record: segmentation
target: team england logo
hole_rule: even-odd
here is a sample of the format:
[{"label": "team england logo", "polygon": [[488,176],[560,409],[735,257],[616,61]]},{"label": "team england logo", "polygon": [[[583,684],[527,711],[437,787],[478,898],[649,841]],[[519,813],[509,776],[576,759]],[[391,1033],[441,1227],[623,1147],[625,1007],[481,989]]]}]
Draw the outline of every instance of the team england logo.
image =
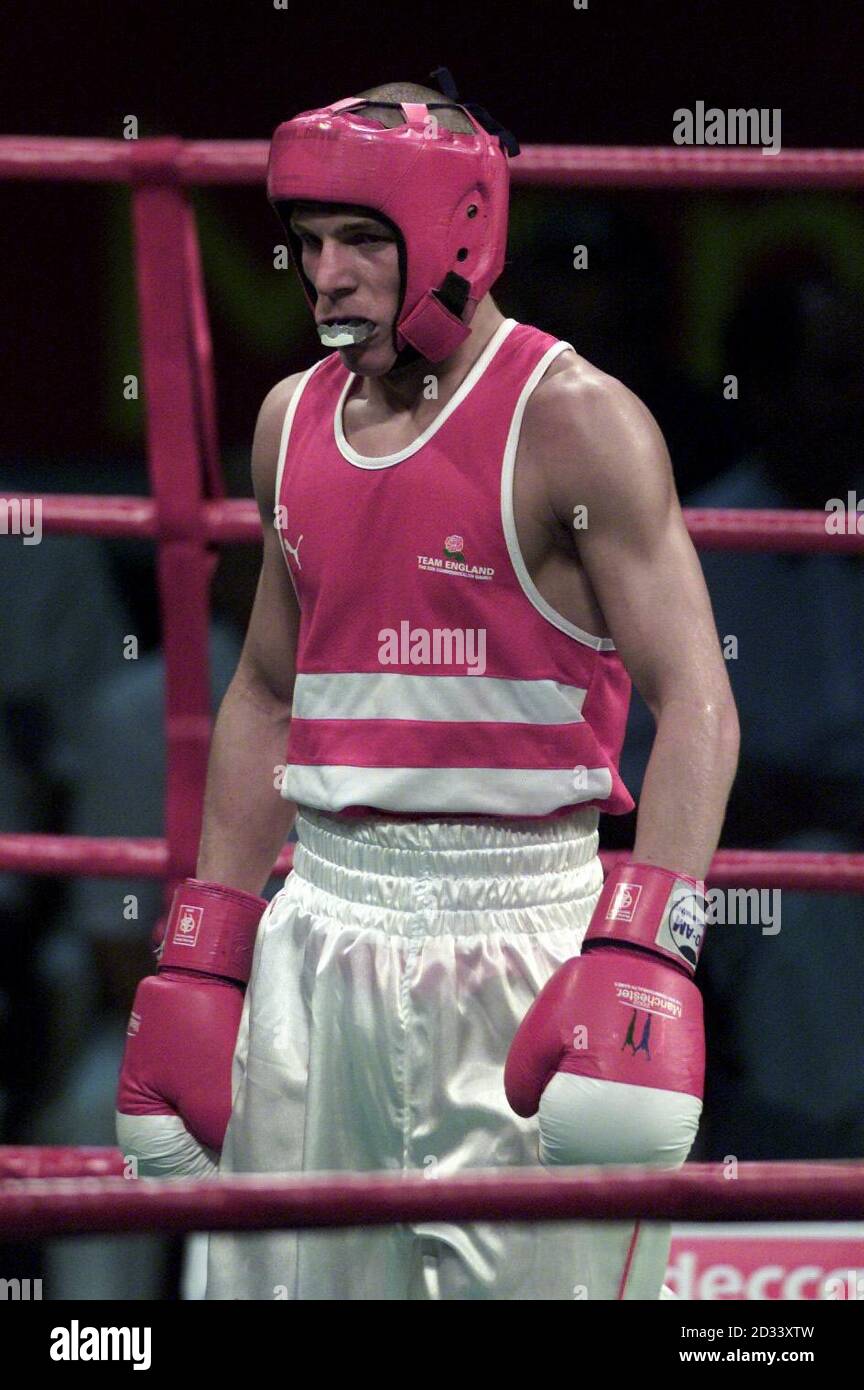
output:
[{"label": "team england logo", "polygon": [[466,559],[464,536],[455,532],[447,535],[443,542],[443,555],[418,555],[418,569],[448,574],[475,580],[492,580],[495,572],[493,567],[469,564]]},{"label": "team england logo", "polygon": [[173,943],[178,945],[192,947],[196,945],[204,908],[200,906],[181,905],[176,927],[173,938]]}]

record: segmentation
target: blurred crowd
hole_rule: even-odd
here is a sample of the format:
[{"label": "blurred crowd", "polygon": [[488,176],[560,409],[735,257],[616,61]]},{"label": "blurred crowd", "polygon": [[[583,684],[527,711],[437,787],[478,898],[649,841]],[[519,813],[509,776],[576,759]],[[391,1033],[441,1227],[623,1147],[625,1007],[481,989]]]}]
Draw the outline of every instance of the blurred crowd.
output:
[{"label": "blurred crowd", "polygon": [[[566,340],[593,363],[626,382],[652,409],[668,442],[680,495],[685,506],[824,509],[829,498],[864,493],[864,318],[858,299],[819,258],[767,254],[749,269],[724,324],[719,359],[738,382],[735,398],[688,372],[674,331],[674,265],[660,238],[618,203],[562,197],[526,215],[497,301],[504,312]],[[53,535],[29,547],[10,535],[0,545],[3,662],[0,671],[0,829],[157,837],[163,833],[163,668],[151,547]],[[723,848],[860,851],[864,818],[864,568],[859,556],[713,552],[701,555],[721,640],[730,637],[728,666],[742,727],[741,761],[721,842]],[[783,891],[780,932],[764,935],[758,923],[717,926],[709,936],[699,977],[705,997],[709,1060],[704,1117],[694,1159],[850,1159],[864,1154],[864,1024],[864,896]],[[113,1144],[114,1091],[134,984],[152,967],[150,932],[162,908],[162,886],[151,881],[0,876],[0,1143]],[[21,1273],[45,1274],[53,1297],[141,1298],[178,1288],[181,1252],[167,1239],[144,1237],[48,1243],[42,1252],[21,1251]],[[214,712],[234,671],[258,572],[255,547],[225,551],[215,583],[210,655]],[[90,460],[50,464],[23,457],[0,460],[0,494],[93,491]],[[621,771],[637,801],[652,736],[652,719],[635,693]],[[224,450],[231,492],[248,495],[248,444]],[[147,490],[140,459],[113,467],[109,488],[114,494]],[[632,845],[635,817],[603,818],[604,847]],[[312,340],[294,363],[274,365],[272,379],[311,360]],[[588,268],[573,270],[573,246],[588,247]],[[123,659],[127,636],[139,638],[138,659]],[[259,401],[248,401],[248,441]]]}]

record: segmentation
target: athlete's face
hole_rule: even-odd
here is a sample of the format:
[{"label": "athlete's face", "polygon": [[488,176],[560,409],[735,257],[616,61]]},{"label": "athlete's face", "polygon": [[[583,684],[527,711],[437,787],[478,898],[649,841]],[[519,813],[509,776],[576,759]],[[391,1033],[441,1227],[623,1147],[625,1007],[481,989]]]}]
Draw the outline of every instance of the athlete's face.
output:
[{"label": "athlete's face", "polygon": [[382,376],[394,365],[395,353],[392,330],[399,304],[401,285],[397,239],[393,231],[384,223],[367,214],[348,210],[334,211],[320,205],[297,204],[291,213],[290,226],[301,242],[303,271],[317,293],[315,316],[317,325],[365,319],[373,328],[362,343],[338,347],[344,364],[350,371],[367,376]]}]

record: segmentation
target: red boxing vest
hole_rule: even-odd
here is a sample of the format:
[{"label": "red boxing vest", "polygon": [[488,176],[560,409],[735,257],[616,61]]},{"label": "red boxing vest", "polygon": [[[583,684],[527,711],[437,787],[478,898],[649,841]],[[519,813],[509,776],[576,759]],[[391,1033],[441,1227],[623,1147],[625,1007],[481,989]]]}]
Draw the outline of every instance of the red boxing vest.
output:
[{"label": "red boxing vest", "polygon": [[415,443],[393,455],[371,459],[358,454],[344,438],[342,408],[354,380],[335,352],[306,371],[288,407],[281,440],[275,520],[301,611],[293,702],[282,794],[299,804],[342,815],[551,817],[585,804],[622,815],[635,805],[617,771],[630,697],[630,681],[611,640],[590,635],[558,615],[533,586],[518,546],[512,502],[514,464],[525,403],[554,358],[571,345],[509,319],[502,324],[454,396]]}]

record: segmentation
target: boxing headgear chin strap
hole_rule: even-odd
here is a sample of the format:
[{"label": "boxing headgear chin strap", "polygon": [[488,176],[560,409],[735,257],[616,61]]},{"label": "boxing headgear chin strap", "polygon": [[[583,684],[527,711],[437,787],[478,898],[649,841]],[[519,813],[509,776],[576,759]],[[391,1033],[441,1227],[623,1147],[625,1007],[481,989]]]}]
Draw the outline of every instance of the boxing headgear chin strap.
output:
[{"label": "boxing headgear chin strap", "polygon": [[[347,98],[329,106],[304,112],[277,128],[271,144],[268,172],[268,195],[288,231],[292,254],[312,308],[318,296],[303,272],[299,244],[287,224],[291,204],[300,201],[357,207],[389,221],[402,236],[402,295],[394,330],[398,364],[417,354],[434,363],[447,358],[467,338],[475,309],[502,271],[505,261],[509,196],[508,154],[519,153],[517,141],[478,107],[447,101],[439,103],[379,102],[372,98]],[[437,108],[458,105],[473,126],[471,134],[445,130],[431,113]],[[386,128],[356,109],[365,106],[386,106],[402,111],[403,123]]]}]

